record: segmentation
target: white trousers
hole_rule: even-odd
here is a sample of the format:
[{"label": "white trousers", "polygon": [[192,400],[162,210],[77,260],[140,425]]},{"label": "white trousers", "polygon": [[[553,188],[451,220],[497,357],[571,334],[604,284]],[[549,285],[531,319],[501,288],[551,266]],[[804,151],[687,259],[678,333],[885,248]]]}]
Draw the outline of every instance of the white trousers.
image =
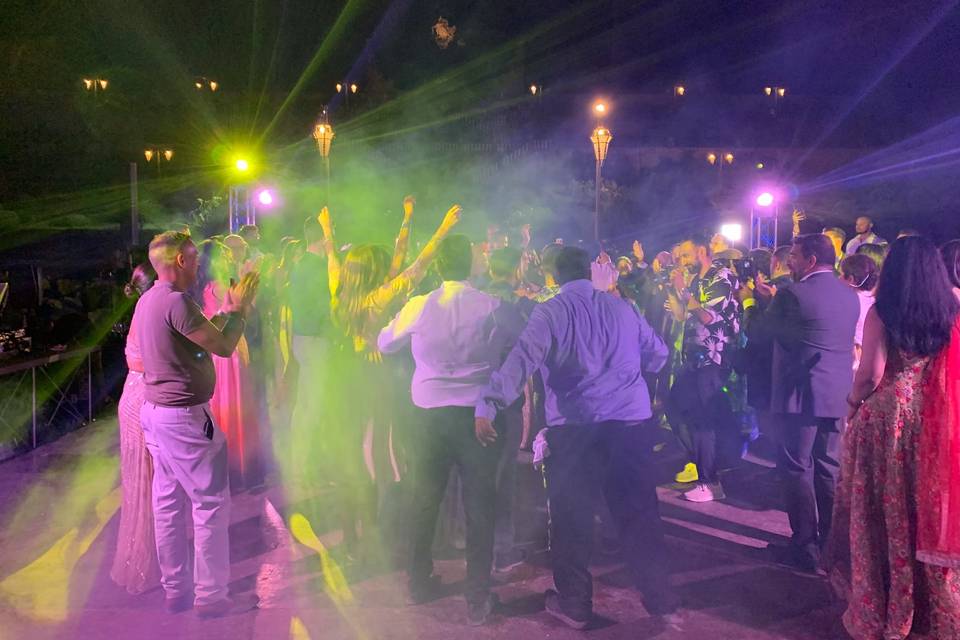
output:
[{"label": "white trousers", "polygon": [[[226,439],[216,425],[206,404],[187,407],[164,407],[145,401],[140,413],[146,445],[154,461],[153,504],[158,558],[162,576],[161,583],[168,598],[179,597],[189,594],[192,587],[196,605],[209,604],[227,598],[230,568],[228,527],[230,522],[230,491]],[[189,546],[187,528],[187,509],[192,509],[194,556],[193,571],[189,565]],[[212,429],[212,439],[205,435]]]}]

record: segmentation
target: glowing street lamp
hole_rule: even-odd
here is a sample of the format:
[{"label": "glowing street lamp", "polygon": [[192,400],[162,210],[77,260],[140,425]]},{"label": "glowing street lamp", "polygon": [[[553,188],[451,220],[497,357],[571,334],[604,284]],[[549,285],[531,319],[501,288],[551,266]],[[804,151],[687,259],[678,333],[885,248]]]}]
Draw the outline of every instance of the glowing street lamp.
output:
[{"label": "glowing street lamp", "polygon": [[593,110],[597,118],[601,118],[606,114],[607,110],[607,105],[601,101],[597,101],[593,106]]},{"label": "glowing street lamp", "polygon": [[780,100],[785,98],[787,89],[785,87],[773,86],[766,86],[764,89],[764,94],[768,97],[772,98],[774,106],[771,110],[772,115],[776,113],[776,107]]},{"label": "glowing street lamp", "polygon": [[208,90],[212,92],[216,92],[219,88],[219,84],[217,81],[209,79],[205,77],[197,77],[195,80],[194,85],[197,90],[200,91]]},{"label": "glowing street lamp", "polygon": [[244,158],[237,158],[234,164],[235,169],[239,172],[243,173],[248,171],[250,167],[250,164],[248,160]]},{"label": "glowing street lamp", "polygon": [[82,82],[85,90],[95,93],[107,90],[109,83],[107,79],[97,77],[93,78],[83,78]]},{"label": "glowing street lamp", "polygon": [[590,138],[593,145],[595,157],[595,200],[594,223],[594,232],[595,240],[599,246],[600,241],[599,234],[599,214],[600,200],[601,168],[607,156],[610,143],[612,140],[612,134],[607,127],[600,125],[595,128]]},{"label": "glowing street lamp", "polygon": [[158,178],[161,174],[161,165],[163,161],[170,162],[174,156],[174,150],[170,148],[162,148],[154,147],[144,149],[144,157],[148,165],[156,158],[157,172]]},{"label": "glowing street lamp", "polygon": [[359,86],[355,83],[349,83],[344,82],[340,82],[335,85],[337,94],[342,94],[347,104],[349,103],[349,97],[358,93],[359,91]]},{"label": "glowing street lamp", "polygon": [[529,88],[531,95],[536,96],[541,93],[542,93],[542,87],[538,85],[534,84],[531,84]]},{"label": "glowing street lamp", "polygon": [[674,96],[677,97],[683,97],[685,94],[685,86],[681,85],[676,85],[674,88]]},{"label": "glowing street lamp", "polygon": [[321,118],[314,126],[313,136],[316,142],[318,150],[323,160],[326,178],[326,194],[327,204],[329,204],[330,194],[330,163],[329,156],[332,144],[335,134],[332,127],[329,122],[328,114],[325,108],[321,114]]},{"label": "glowing street lamp", "polygon": [[718,166],[721,170],[724,164],[730,165],[734,163],[735,157],[732,152],[727,152],[723,153],[721,163],[721,156],[719,156],[713,152],[708,152],[705,157],[706,160],[709,164]]},{"label": "glowing street lamp", "polygon": [[756,204],[761,207],[767,208],[773,205],[775,201],[775,198],[773,194],[767,191],[766,191],[759,194],[756,198]]}]

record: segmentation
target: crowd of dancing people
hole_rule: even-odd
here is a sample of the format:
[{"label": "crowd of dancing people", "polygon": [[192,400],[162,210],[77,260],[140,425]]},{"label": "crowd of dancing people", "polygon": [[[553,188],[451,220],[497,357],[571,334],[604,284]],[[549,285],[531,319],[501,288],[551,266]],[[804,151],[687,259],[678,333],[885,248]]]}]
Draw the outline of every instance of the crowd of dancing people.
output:
[{"label": "crowd of dancing people", "polygon": [[840,227],[800,235],[801,213],[795,212],[793,241],[780,247],[742,251],[725,238],[691,235],[649,260],[639,240],[623,256],[595,255],[558,241],[535,251],[528,226],[514,237],[492,229],[483,243],[454,232],[462,212],[454,205],[413,260],[407,259],[415,201],[408,196],[393,252],[381,244],[340,244],[330,210],[306,218],[301,236],[285,238],[275,255],[263,250],[256,227],[200,241],[182,230],[157,234],[127,290],[137,301],[125,350],[129,371],[120,405],[123,501],[113,579],[135,594],[162,584],[167,610],[215,617],[256,606],[255,599],[228,595],[230,494],[279,484],[294,501],[323,493],[342,538],[341,562],[357,562],[402,540],[411,606],[429,601],[441,593],[432,554],[442,502],[453,499],[464,511],[468,622],[482,625],[498,607],[490,572],[509,570],[525,560],[514,534],[518,450],[527,449],[543,472],[549,513],[549,550],[556,588],[546,595],[546,610],[573,628],[586,628],[592,617],[591,555],[598,512],[611,530],[650,615],[678,616],[683,602],[671,585],[669,552],[659,514],[655,471],[665,442],[678,442],[687,459],[675,477],[685,499],[695,504],[725,499],[724,480],[760,434],[773,445],[792,535],[788,545],[770,548],[773,561],[826,578],[847,604],[843,625],[857,639],[903,638],[922,632],[935,639],[960,637],[960,240],[940,246],[912,231],[887,244],[862,216],[849,243]]}]

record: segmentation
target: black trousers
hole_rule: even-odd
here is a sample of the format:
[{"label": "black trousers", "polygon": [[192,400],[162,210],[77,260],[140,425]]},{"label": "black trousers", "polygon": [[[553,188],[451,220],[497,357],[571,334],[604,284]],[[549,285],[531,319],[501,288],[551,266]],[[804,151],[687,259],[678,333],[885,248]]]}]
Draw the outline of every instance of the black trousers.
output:
[{"label": "black trousers", "polygon": [[679,371],[670,392],[668,416],[671,424],[692,460],[697,466],[700,482],[713,483],[718,482],[717,467],[718,433],[724,444],[724,451],[731,450],[730,439],[739,438],[739,426],[726,391],[730,378],[729,370],[716,365],[707,365],[699,368],[685,367]]},{"label": "black trousers", "polygon": [[781,479],[787,513],[793,534],[791,544],[815,562],[819,559],[820,546],[826,542],[831,528],[834,500],[840,465],[841,442],[844,420],[835,418],[818,418],[796,415],[779,414],[775,417],[780,423],[780,445],[778,451],[778,469]]},{"label": "black trousers", "polygon": [[482,603],[489,590],[493,554],[497,466],[504,438],[501,432],[496,444],[484,447],[476,440],[474,426],[474,407],[445,407],[420,410],[420,424],[415,426],[415,441],[411,515],[412,543],[408,574],[411,589],[419,589],[433,572],[432,547],[439,509],[443,498],[452,466],[456,465],[460,472],[466,524],[466,558],[467,570],[465,593],[468,602]]},{"label": "black trousers", "polygon": [[563,609],[572,615],[585,616],[592,612],[592,577],[588,569],[593,547],[595,500],[597,493],[602,490],[618,529],[623,552],[649,608],[669,607],[675,600],[669,584],[669,569],[655,486],[653,463],[653,448],[659,441],[657,429],[651,424],[609,422],[589,425],[569,425],[548,429],[547,440],[550,452],[544,463],[550,511],[551,553],[555,583]]}]

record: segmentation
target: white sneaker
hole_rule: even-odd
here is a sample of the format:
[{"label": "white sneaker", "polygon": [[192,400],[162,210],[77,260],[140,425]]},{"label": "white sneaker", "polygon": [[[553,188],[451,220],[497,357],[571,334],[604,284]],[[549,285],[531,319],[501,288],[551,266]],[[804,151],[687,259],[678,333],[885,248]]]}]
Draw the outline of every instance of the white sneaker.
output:
[{"label": "white sneaker", "polygon": [[698,483],[696,487],[684,493],[683,496],[688,501],[699,503],[708,502],[726,498],[721,485],[718,481],[717,483]]}]

